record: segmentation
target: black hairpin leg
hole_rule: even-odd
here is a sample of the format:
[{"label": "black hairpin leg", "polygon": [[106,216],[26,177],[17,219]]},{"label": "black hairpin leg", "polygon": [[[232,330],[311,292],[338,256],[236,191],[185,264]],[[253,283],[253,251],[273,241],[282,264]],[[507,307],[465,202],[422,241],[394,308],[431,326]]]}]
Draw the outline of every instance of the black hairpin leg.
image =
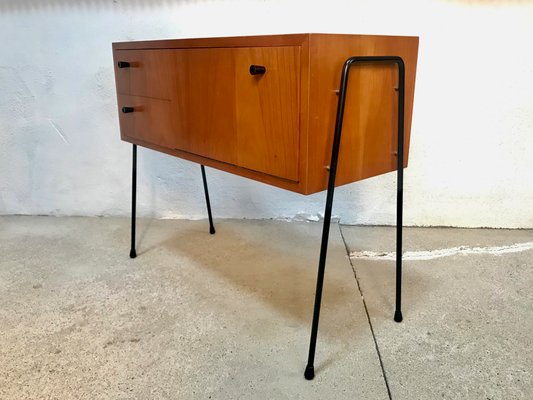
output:
[{"label": "black hairpin leg", "polygon": [[405,70],[403,60],[400,58],[397,62],[399,69],[399,79],[398,118],[398,125],[397,180],[397,210],[396,233],[396,300],[394,317],[394,321],[399,322],[403,320],[401,309],[402,277],[402,242],[403,220],[403,179],[404,157],[404,104],[405,82]]},{"label": "black hairpin leg", "polygon": [[401,308],[401,257],[403,185],[404,112],[405,70],[403,61],[400,57],[390,56],[373,56],[369,57],[351,57],[344,63],[341,78],[335,128],[329,174],[325,212],[318,271],[312,327],[308,360],[304,375],[306,379],[310,380],[314,378],[314,360],[324,276],[332,209],[339,150],[346,97],[347,86],[350,67],[357,62],[376,62],[397,63],[399,72],[398,128],[398,161],[397,165],[398,173],[397,223],[397,256],[396,271],[397,275],[396,290],[396,309],[394,319],[398,322],[402,321]]},{"label": "black hairpin leg", "polygon": [[133,144],[132,170],[132,201],[131,224],[131,241],[130,258],[136,258],[135,241],[136,217],[136,189],[137,167],[137,145]]},{"label": "black hairpin leg", "polygon": [[216,232],[214,227],[211,209],[209,195],[206,177],[205,169],[204,165],[201,165],[201,169],[203,182],[204,189],[206,200],[208,215],[209,220],[210,230],[209,229],[210,234],[215,234],[215,231]]}]

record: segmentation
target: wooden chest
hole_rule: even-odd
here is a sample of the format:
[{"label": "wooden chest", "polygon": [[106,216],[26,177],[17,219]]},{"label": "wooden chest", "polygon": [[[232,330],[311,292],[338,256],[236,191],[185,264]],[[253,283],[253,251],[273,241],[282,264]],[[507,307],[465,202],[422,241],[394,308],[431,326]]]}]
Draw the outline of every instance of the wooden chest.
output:
[{"label": "wooden chest", "polygon": [[[401,56],[405,63],[405,144],[404,159],[407,166],[418,44],[418,37],[317,34],[293,34],[285,35],[148,41],[113,43],[121,138],[129,142],[302,194],[310,194],[326,189],[337,105],[337,93],[343,62],[351,56]],[[352,69],[350,77],[336,182],[337,186],[396,170],[397,128],[397,66],[364,64]]]}]

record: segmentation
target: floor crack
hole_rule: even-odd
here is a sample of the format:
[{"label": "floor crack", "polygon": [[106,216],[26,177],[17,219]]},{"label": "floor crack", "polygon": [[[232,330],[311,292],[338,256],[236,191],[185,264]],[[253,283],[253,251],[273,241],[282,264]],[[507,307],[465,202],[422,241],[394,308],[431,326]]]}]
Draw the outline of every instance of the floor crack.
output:
[{"label": "floor crack", "polygon": [[377,354],[382,372],[383,376],[389,399],[392,400],[392,397],[388,381],[383,362],[376,337],[372,324],[368,309],[356,270],[351,258],[350,257],[350,251],[347,244],[343,234],[342,229],[340,224],[338,224],[340,234],[344,244],[346,251],[357,285],[363,304],[372,336]]}]

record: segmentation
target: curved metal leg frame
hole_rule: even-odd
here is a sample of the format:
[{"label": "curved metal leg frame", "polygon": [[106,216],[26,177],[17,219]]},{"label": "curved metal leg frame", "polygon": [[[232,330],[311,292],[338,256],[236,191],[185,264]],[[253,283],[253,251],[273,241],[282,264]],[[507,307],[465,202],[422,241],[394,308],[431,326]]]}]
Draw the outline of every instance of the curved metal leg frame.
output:
[{"label": "curved metal leg frame", "polygon": [[203,182],[204,189],[206,200],[208,215],[210,228],[209,233],[211,234],[215,234],[215,230],[213,222],[208,189],[206,177],[205,169],[204,165],[201,165],[201,169]]},{"label": "curved metal leg frame", "polygon": [[136,189],[137,167],[137,145],[134,144],[133,147],[132,170],[132,201],[131,224],[131,241],[130,258],[136,258],[135,241],[136,219]]},{"label": "curved metal leg frame", "polygon": [[310,380],[314,378],[314,361],[318,328],[321,300],[331,217],[339,150],[346,97],[347,86],[350,67],[356,63],[394,63],[398,65],[399,78],[398,121],[398,144],[397,167],[398,177],[397,186],[397,232],[396,261],[396,308],[394,316],[394,320],[398,322],[402,321],[401,306],[401,268],[402,234],[403,174],[404,132],[404,104],[405,82],[405,68],[403,60],[396,56],[372,56],[368,57],[352,57],[345,61],[342,71],[332,152],[328,183],[326,203],[318,271],[312,327],[308,360],[304,375],[306,379]]}]

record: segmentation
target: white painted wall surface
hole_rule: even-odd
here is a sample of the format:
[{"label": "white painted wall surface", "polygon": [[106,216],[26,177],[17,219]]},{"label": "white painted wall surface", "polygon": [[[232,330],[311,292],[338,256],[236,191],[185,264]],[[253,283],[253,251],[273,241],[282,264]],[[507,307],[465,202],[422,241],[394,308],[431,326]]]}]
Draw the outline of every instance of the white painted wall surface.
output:
[{"label": "white painted wall surface", "polygon": [[[533,2],[524,1],[339,1],[243,1],[1,0],[0,11],[0,214],[94,215],[129,215],[131,146],[120,141],[111,54],[111,41],[309,32],[420,35],[419,59],[409,168],[405,172],[405,224],[475,227],[533,227],[533,50]],[[139,148],[139,215],[174,218],[202,218],[206,216],[199,165]],[[304,218],[322,213],[326,193],[304,197],[215,170],[207,169],[215,217],[276,218]],[[389,174],[344,187],[336,191],[334,213],[346,224],[395,224],[395,174]]]}]

